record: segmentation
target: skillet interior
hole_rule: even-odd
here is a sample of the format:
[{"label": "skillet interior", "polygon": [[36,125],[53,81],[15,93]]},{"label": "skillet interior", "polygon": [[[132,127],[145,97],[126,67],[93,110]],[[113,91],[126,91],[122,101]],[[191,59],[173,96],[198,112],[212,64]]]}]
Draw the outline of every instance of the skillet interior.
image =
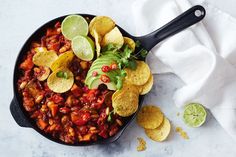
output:
[{"label": "skillet interior", "polygon": [[[47,28],[52,27],[53,27],[56,22],[58,21],[62,22],[62,20],[69,15],[65,15],[52,20],[43,25],[34,32],[27,40],[20,51],[16,60],[14,71],[13,86],[14,93],[14,97],[12,102],[16,109],[12,111],[16,113],[16,110],[21,113],[24,119],[24,123],[25,123],[23,126],[32,128],[45,137],[50,140],[58,143],[73,146],[84,146],[98,144],[104,144],[113,142],[117,140],[121,135],[126,128],[136,116],[137,112],[131,116],[124,119],[124,124],[117,133],[113,136],[106,139],[98,138],[98,140],[94,142],[82,142],[73,144],[69,144],[62,141],[58,139],[53,138],[51,135],[45,133],[37,127],[35,121],[31,119],[26,111],[23,106],[22,99],[22,98],[19,94],[17,88],[17,81],[19,77],[20,73],[19,68],[18,68],[24,56],[30,48],[30,45],[32,42],[40,39],[46,31]],[[128,33],[118,26],[120,30],[123,35],[128,37],[135,38],[132,36]],[[139,99],[139,106],[138,110],[139,110],[142,104],[144,97],[145,96],[140,96]],[[84,14],[78,14],[84,17],[87,17],[91,19],[95,16],[94,15]]]}]

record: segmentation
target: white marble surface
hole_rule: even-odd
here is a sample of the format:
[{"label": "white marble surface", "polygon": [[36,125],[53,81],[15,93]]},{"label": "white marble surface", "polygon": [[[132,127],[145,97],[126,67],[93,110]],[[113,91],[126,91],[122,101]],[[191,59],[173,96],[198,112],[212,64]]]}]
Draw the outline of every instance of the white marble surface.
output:
[{"label": "white marble surface", "polygon": [[[19,127],[14,121],[9,112],[9,105],[13,96],[12,85],[12,79],[14,63],[18,52],[29,35],[38,27],[50,19],[66,14],[75,13],[87,13],[111,16],[117,23],[128,31],[134,34],[133,24],[130,7],[132,0],[42,0],[38,1],[26,0],[0,0],[0,81],[0,107],[0,156],[5,157],[13,157],[17,156],[32,157],[86,157],[95,156],[99,157],[104,156],[114,157],[119,156],[145,156],[149,157],[156,156],[170,157],[168,156],[181,157],[189,156],[194,157],[205,157],[210,156],[219,157],[223,156],[228,157],[236,157],[236,142],[232,140],[218,124],[210,113],[204,126],[194,129],[186,127],[180,118],[176,114],[182,110],[175,107],[171,99],[172,94],[174,90],[182,85],[181,81],[172,74],[160,75],[155,75],[155,85],[151,92],[145,99],[145,103],[160,105],[164,113],[171,121],[173,126],[181,126],[186,130],[190,138],[189,140],[184,140],[172,130],[171,134],[166,142],[160,143],[154,142],[147,138],[141,128],[134,122],[130,125],[121,138],[116,142],[110,145],[106,145],[83,147],[70,147],[57,144],[46,139],[33,130]],[[235,5],[234,0],[229,0],[227,4],[220,0],[209,0],[225,11],[230,13],[236,17]],[[147,150],[143,152],[136,152],[137,141],[136,137],[142,137],[146,139],[147,143]]]}]

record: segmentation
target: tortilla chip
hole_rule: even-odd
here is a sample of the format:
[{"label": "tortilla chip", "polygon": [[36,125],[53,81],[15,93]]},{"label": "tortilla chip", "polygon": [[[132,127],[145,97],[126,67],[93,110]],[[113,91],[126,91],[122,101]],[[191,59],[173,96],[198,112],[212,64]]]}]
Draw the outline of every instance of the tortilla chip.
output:
[{"label": "tortilla chip", "polygon": [[[47,80],[47,84],[50,90],[51,89],[53,92],[58,93],[63,93],[71,89],[72,86],[74,82],[74,76],[72,72],[68,69],[59,69],[57,70],[52,73],[51,74],[48,78]],[[58,77],[58,73],[61,72],[62,72],[66,74],[67,76],[66,78],[60,77]]]},{"label": "tortilla chip", "polygon": [[164,117],[164,116],[159,107],[154,106],[150,105],[146,106],[142,107],[142,108],[138,114],[137,119],[137,123],[142,127],[146,129],[154,129],[160,126],[163,121]]},{"label": "tortilla chip", "polygon": [[45,66],[50,67],[55,60],[57,60],[58,57],[56,52],[51,50],[52,51],[47,51],[47,49],[46,48],[38,47],[34,49],[36,50],[34,51],[38,52],[34,55],[32,60],[35,65],[40,66]]},{"label": "tortilla chip", "polygon": [[94,29],[97,33],[97,34],[101,36],[102,37],[109,32],[115,27],[115,22],[110,18],[106,16],[97,16],[93,18],[89,24],[89,30],[91,35],[95,38]]},{"label": "tortilla chip", "polygon": [[100,44],[101,40],[102,40],[100,35],[94,30],[94,35],[95,43],[97,55],[98,58],[100,55],[101,48]]},{"label": "tortilla chip", "polygon": [[119,48],[121,48],[124,43],[124,39],[121,33],[117,27],[116,27],[113,29],[104,36],[103,39],[101,43],[102,46],[105,46],[111,43],[112,44],[113,44]]},{"label": "tortilla chip", "polygon": [[127,76],[125,78],[128,82],[133,84],[136,85],[144,85],[148,80],[151,74],[149,67],[144,61],[135,61],[137,62],[137,66],[136,70],[132,70],[127,68],[125,70],[127,74]]},{"label": "tortilla chip", "polygon": [[148,93],[152,88],[153,84],[153,76],[151,73],[150,76],[148,80],[145,84],[141,86],[141,90],[140,95],[144,95]]},{"label": "tortilla chip", "polygon": [[165,116],[163,123],[158,127],[154,129],[145,129],[145,132],[148,137],[155,141],[161,142],[167,139],[168,136],[170,132],[171,128],[171,126],[169,121]]},{"label": "tortilla chip", "polygon": [[123,117],[127,117],[131,115],[137,111],[138,107],[139,94],[138,93],[137,87],[133,85],[125,85],[122,89],[115,92],[112,97],[112,105],[114,109],[115,113]]},{"label": "tortilla chip", "polygon": [[135,50],[135,44],[134,40],[128,37],[124,37],[124,44],[127,44],[128,46],[132,51],[133,53]]},{"label": "tortilla chip", "polygon": [[61,68],[67,68],[67,67],[72,60],[74,56],[74,53],[72,51],[68,51],[60,55],[59,56],[52,64],[50,67],[52,71],[55,71]]}]

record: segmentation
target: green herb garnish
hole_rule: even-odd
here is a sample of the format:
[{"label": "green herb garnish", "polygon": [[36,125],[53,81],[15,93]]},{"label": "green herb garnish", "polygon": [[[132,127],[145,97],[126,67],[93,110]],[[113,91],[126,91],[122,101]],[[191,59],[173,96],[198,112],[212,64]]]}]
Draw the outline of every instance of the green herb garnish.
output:
[{"label": "green herb garnish", "polygon": [[123,81],[127,74],[126,73],[125,68],[130,68],[128,69],[134,70],[137,68],[137,64],[136,60],[137,58],[133,52],[132,54],[132,49],[129,48],[127,44],[124,44],[121,49],[117,48],[114,44],[107,44],[102,50],[102,55],[104,56],[113,54],[118,58],[116,61],[119,69],[116,71],[119,72],[118,75],[114,77],[114,80],[111,80],[116,84],[116,88],[119,89],[121,89],[123,85]]},{"label": "green herb garnish", "polygon": [[137,68],[137,64],[135,60],[133,59],[131,60],[130,60],[127,67],[133,70],[135,70]]},{"label": "green herb garnish", "polygon": [[119,48],[113,44],[111,43],[110,43],[107,45],[103,48],[102,47],[102,52],[111,51],[117,51]]},{"label": "green herb garnish", "polygon": [[119,53],[121,55],[121,59],[119,60],[118,61],[118,65],[120,69],[129,68],[133,70],[135,70],[137,66],[136,62],[136,58],[133,54],[132,56],[132,50],[127,46],[129,45],[125,45],[121,48],[124,50]]},{"label": "green herb garnish", "polygon": [[141,45],[141,43],[138,39],[135,43],[135,47],[139,48]]},{"label": "green herb garnish", "polygon": [[140,55],[144,58],[147,56],[148,52],[147,50],[143,49],[140,51]]},{"label": "green herb garnish", "polygon": [[68,79],[69,77],[67,73],[68,72],[60,71],[56,73],[56,76],[60,78]]},{"label": "green herb garnish", "polygon": [[126,71],[122,69],[120,72],[120,76],[123,77],[127,76],[127,75]]},{"label": "green herb garnish", "polygon": [[117,80],[116,87],[118,90],[122,88],[123,86],[123,78],[120,76],[116,76],[116,80],[117,78],[116,82]]},{"label": "green herb garnish", "polygon": [[112,122],[113,120],[114,110],[113,110],[110,112],[109,113],[107,120],[108,122]]}]

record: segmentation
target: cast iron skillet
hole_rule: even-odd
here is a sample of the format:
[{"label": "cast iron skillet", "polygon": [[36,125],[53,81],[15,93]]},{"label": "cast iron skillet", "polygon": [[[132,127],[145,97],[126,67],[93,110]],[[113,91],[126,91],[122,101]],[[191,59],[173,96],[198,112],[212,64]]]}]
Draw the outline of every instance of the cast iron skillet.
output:
[{"label": "cast iron skillet", "polygon": [[[123,126],[116,135],[107,139],[99,139],[95,142],[86,142],[80,143],[70,144],[63,142],[58,139],[55,139],[51,136],[45,133],[37,127],[34,121],[30,118],[28,114],[25,110],[22,104],[22,99],[17,90],[17,81],[19,77],[20,72],[18,68],[21,62],[23,57],[30,48],[31,42],[39,39],[45,33],[46,29],[53,26],[57,21],[61,21],[68,15],[60,17],[50,21],[42,26],[33,33],[25,43],[22,48],[16,60],[14,72],[13,84],[14,96],[12,102],[11,100],[10,109],[11,113],[16,122],[19,126],[24,127],[32,128],[45,137],[55,142],[62,144],[76,146],[82,146],[98,144],[105,144],[113,142],[117,140],[121,135],[128,125],[135,117],[137,112],[131,116],[126,119]],[[191,8],[174,19],[162,27],[155,31],[147,35],[139,37],[135,37],[131,35],[121,28],[119,28],[123,35],[131,38],[135,41],[140,40],[141,45],[136,51],[137,55],[143,49],[150,50],[158,43],[163,40],[202,20],[206,14],[205,9],[201,6],[198,5]],[[83,14],[79,15],[92,19],[95,15]],[[140,96],[139,101],[139,108],[141,107],[144,97],[145,96]],[[146,59],[138,55],[138,56],[142,60]]]}]

